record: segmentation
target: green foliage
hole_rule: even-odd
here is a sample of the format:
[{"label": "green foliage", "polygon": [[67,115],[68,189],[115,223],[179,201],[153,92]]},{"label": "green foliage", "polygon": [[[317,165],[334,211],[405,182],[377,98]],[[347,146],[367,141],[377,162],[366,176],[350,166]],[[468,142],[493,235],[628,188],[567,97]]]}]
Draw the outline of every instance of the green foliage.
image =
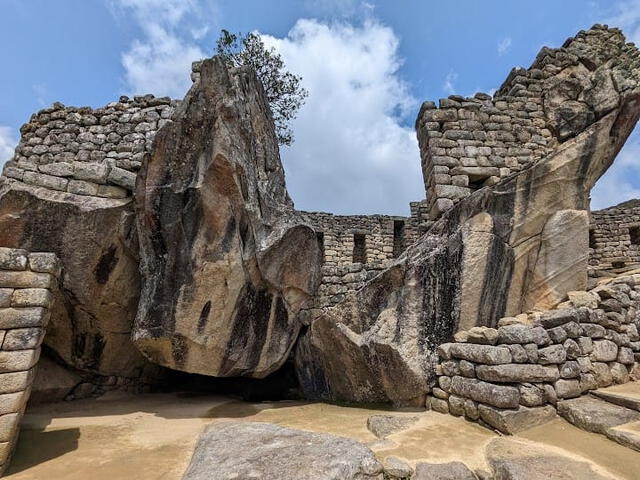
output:
[{"label": "green foliage", "polygon": [[254,33],[244,35],[231,33],[222,29],[220,38],[216,42],[218,55],[222,57],[230,67],[249,65],[256,71],[258,77],[262,83],[271,109],[276,129],[278,140],[281,145],[291,145],[293,141],[293,134],[289,125],[291,120],[295,118],[308,95],[308,91],[301,86],[301,77],[286,71],[284,62],[274,48],[267,49],[259,35]]}]

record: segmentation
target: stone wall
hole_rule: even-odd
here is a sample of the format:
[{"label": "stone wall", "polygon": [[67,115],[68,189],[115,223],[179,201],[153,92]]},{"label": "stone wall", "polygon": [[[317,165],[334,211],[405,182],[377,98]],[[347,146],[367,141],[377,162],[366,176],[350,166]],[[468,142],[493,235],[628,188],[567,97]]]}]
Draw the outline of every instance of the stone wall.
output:
[{"label": "stone wall", "polygon": [[316,232],[317,240],[323,252],[324,260],[322,267],[322,281],[313,304],[313,316],[319,313],[318,309],[328,307],[339,303],[349,291],[357,290],[368,280],[386,268],[398,257],[426,231],[431,223],[425,218],[424,201],[410,203],[411,217],[379,215],[358,215],[344,216],[321,212],[301,212],[303,218]]},{"label": "stone wall", "polygon": [[581,32],[558,49],[543,48],[529,69],[514,68],[493,97],[480,93],[471,98],[455,96],[440,100],[439,108],[432,102],[424,102],[416,124],[430,215],[434,219],[479,188],[496,183],[503,178],[545,157],[558,145],[616,106],[619,98],[615,88],[624,89],[625,78],[611,78],[606,69],[598,70],[588,58],[610,59],[621,66],[633,61],[633,45],[625,43],[624,37],[618,29],[596,25],[589,31]]},{"label": "stone wall", "polygon": [[441,345],[438,349],[437,383],[427,404],[431,409],[481,422],[505,433],[514,434],[554,415],[557,400],[577,397],[594,389],[627,382],[640,373],[640,337],[637,330],[640,325],[640,275],[636,274],[617,278],[588,292],[569,292],[569,300],[554,310],[525,314],[501,319],[497,328],[478,327],[456,333],[455,342]]},{"label": "stone wall", "polygon": [[3,176],[28,184],[53,190],[83,195],[112,198],[124,198],[131,195],[144,153],[150,150],[151,144],[157,130],[169,120],[178,102],[165,97],[157,98],[151,95],[133,97],[121,97],[119,101],[97,109],[86,107],[66,107],[59,102],[34,114],[21,128],[21,138],[12,160],[4,165]]},{"label": "stone wall", "polygon": [[590,275],[595,277],[619,273],[640,267],[640,200],[632,200],[603,210],[591,212],[589,247],[590,245],[589,271]]},{"label": "stone wall", "polygon": [[42,342],[49,317],[55,289],[60,272],[59,264],[56,256],[50,253],[29,253],[18,249],[0,248],[0,475],[8,463],[11,452],[17,438],[20,421],[29,397]]}]

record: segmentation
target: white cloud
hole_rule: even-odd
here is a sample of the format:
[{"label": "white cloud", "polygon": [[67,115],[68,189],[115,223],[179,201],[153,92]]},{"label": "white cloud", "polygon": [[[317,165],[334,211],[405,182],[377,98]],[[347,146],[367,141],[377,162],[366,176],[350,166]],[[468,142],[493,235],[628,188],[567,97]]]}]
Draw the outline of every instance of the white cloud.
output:
[{"label": "white cloud", "polygon": [[196,42],[203,39],[214,21],[215,13],[211,3],[205,4],[191,0],[109,0],[112,11],[117,15],[122,13],[133,17],[140,26],[142,37],[134,40],[128,51],[122,54],[122,63],[125,70],[124,78],[128,94],[141,94],[152,93],[158,96],[182,97],[191,85],[190,76],[191,62],[208,56]]},{"label": "white cloud", "polygon": [[13,134],[11,128],[6,126],[0,126],[0,168],[8,160],[13,156],[15,147],[18,143],[17,140]]},{"label": "white cloud", "polygon": [[511,49],[512,43],[512,38],[510,37],[505,37],[505,38],[501,40],[498,44],[497,48],[498,54],[499,55],[501,56],[505,54]]},{"label": "white cloud", "polygon": [[456,89],[455,84],[458,78],[458,74],[452,71],[450,71],[445,78],[443,85],[443,89],[448,95],[452,95],[456,93]]},{"label": "white cloud", "polygon": [[611,206],[633,198],[640,198],[640,127],[637,127],[628,140],[611,167],[599,180],[596,184],[591,193],[591,207],[593,211]]},{"label": "white cloud", "polygon": [[302,76],[304,85],[309,91],[309,97],[293,125],[296,142],[282,151],[287,174],[288,187],[298,209],[321,210],[337,213],[378,213],[407,214],[408,202],[425,198],[417,143],[413,129],[403,124],[401,120],[409,116],[412,124],[417,103],[398,74],[401,61],[397,54],[398,40],[391,29],[372,21],[365,21],[360,28],[344,23],[324,24],[314,20],[299,20],[285,39],[265,37],[266,44],[277,47],[290,70]]},{"label": "white cloud", "polygon": [[609,25],[618,27],[622,29],[627,37],[627,41],[633,42],[640,46],[640,0],[625,0],[618,3],[613,9],[613,14],[604,22]]}]

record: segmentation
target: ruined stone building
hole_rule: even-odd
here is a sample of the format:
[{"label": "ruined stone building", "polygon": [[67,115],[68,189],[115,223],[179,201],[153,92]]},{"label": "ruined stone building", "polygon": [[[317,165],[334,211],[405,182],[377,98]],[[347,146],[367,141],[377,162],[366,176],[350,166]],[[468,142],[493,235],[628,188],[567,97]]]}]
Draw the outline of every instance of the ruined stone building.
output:
[{"label": "ruined stone building", "polygon": [[308,399],[418,406],[468,418],[509,434],[560,412],[562,401],[639,376],[640,274],[632,272],[640,263],[640,203],[632,201],[597,212],[589,212],[589,191],[614,160],[640,116],[640,52],[616,29],[595,25],[555,49],[543,48],[529,68],[515,68],[494,95],[454,96],[422,105],[416,123],[426,198],[410,204],[410,216],[352,215],[297,211],[287,191],[269,106],[257,77],[249,68],[228,69],[218,57],[193,64],[193,87],[182,101],[148,96],[122,98],[99,109],[67,107],[58,103],[33,115],[21,129],[21,140],[0,179],[0,424],[8,423],[0,440],[0,465],[6,465],[30,390],[39,391],[35,370],[41,343],[45,360],[78,380],[58,387],[55,394],[72,398],[118,388],[138,391],[165,385],[171,371],[215,377],[268,378],[286,366],[294,370],[299,394]]}]

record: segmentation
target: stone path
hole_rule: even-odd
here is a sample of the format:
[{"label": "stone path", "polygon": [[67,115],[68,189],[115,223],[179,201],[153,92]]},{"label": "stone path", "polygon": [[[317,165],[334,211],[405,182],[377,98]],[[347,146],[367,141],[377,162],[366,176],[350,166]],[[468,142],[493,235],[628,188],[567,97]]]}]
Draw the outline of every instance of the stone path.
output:
[{"label": "stone path", "polygon": [[[499,449],[493,442],[501,439],[495,433],[463,419],[430,411],[404,412],[344,407],[319,403],[286,402],[250,403],[213,395],[153,394],[130,397],[108,394],[99,399],[81,400],[31,408],[27,412],[13,462],[6,478],[12,480],[38,480],[49,478],[59,480],[110,480],[128,477],[133,470],[137,480],[180,480],[188,465],[198,438],[206,427],[213,424],[238,424],[246,422],[263,422],[302,431],[336,435],[359,442],[370,449],[392,479],[406,478],[406,472],[463,471],[459,462],[480,479],[491,478],[483,475],[498,465],[505,471],[503,478],[531,478],[539,463],[522,452],[544,449],[546,458],[554,459],[556,465],[571,465],[571,472],[588,472],[581,478],[636,480],[640,454],[600,435],[581,430],[560,418],[546,424],[504,439],[507,444]],[[549,472],[545,480],[575,479],[559,468]],[[515,448],[515,454],[500,456],[506,447]],[[236,456],[252,453],[250,448],[237,450]],[[369,428],[384,437],[379,439]]]},{"label": "stone path", "polygon": [[[622,393],[612,393],[604,392],[598,396],[589,395],[574,399],[563,401],[558,404],[558,413],[567,420],[576,426],[587,431],[601,434],[626,447],[640,451],[640,412],[634,409],[628,408],[619,404],[634,404],[631,400]],[[607,400],[612,398],[618,403],[611,403]],[[630,391],[635,391],[636,386],[634,386]]]}]

